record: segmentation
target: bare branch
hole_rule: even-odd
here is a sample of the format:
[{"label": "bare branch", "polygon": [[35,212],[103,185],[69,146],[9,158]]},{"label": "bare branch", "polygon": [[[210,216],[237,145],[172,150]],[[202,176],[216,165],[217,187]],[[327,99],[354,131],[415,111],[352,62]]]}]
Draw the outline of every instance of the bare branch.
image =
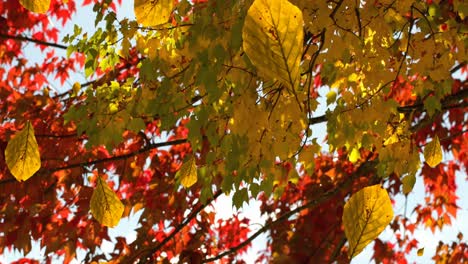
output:
[{"label": "bare branch", "polygon": [[37,44],[46,46],[53,47],[66,50],[68,47],[64,45],[56,43],[53,43],[45,41],[35,39],[20,35],[15,36],[7,34],[1,34],[0,32],[0,38],[7,39],[12,39],[16,40],[32,42]]},{"label": "bare branch", "polygon": [[[40,173],[54,172],[69,169],[89,166],[104,163],[125,159],[160,147],[180,144],[187,143],[187,139],[179,139],[177,140],[164,142],[152,144],[142,148],[136,151],[121,155],[119,155],[107,158],[94,160],[83,162],[71,164],[65,166],[54,168],[42,168],[37,172]],[[0,180],[0,185],[16,181],[16,179],[12,178]]]},{"label": "bare branch", "polygon": [[[167,242],[175,237],[184,227],[188,225],[193,218],[194,218],[212,202],[214,201],[223,193],[222,190],[218,190],[214,195],[213,198],[209,199],[205,204],[200,205],[197,209],[193,211],[178,225],[175,228],[172,232],[159,243],[156,245],[147,247],[140,250],[130,257],[130,261],[127,263],[134,263],[136,259],[140,258],[140,262],[144,261],[153,254],[161,249]],[[140,257],[143,253],[144,257]]]},{"label": "bare branch", "polygon": [[187,139],[179,139],[176,140],[164,142],[152,144],[142,148],[136,151],[121,155],[111,157],[102,159],[88,161],[79,163],[71,164],[62,167],[54,168],[49,168],[51,169],[44,168],[45,171],[54,172],[69,169],[80,167],[84,167],[113,161],[125,159],[131,157],[148,151],[154,149],[165,146],[176,145],[180,144],[187,143]]}]

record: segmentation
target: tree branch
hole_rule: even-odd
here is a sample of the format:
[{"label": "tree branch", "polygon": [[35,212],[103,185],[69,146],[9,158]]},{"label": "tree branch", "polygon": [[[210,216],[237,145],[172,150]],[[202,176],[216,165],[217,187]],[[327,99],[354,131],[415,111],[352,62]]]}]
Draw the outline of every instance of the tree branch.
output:
[{"label": "tree branch", "polygon": [[[450,95],[441,100],[441,106],[442,110],[446,110],[454,108],[462,107],[466,107],[467,102],[463,102],[459,103],[459,101],[463,100],[468,98],[468,89],[463,89],[456,93]],[[424,109],[424,104],[422,103],[419,103],[411,105],[398,107],[397,111],[401,113],[409,113],[413,111],[423,111]]]},{"label": "tree branch", "polygon": [[[238,245],[233,247],[214,257],[205,259],[203,262],[204,263],[212,262],[220,259],[228,255],[234,254],[236,252],[249,244],[257,237],[261,234],[267,231],[274,225],[278,223],[286,220],[293,215],[307,209],[312,209],[317,206],[327,201],[334,196],[344,189],[346,185],[350,184],[356,175],[361,175],[370,168],[374,168],[378,161],[374,160],[370,161],[368,157],[354,173],[349,177],[341,183],[334,188],[320,196],[318,199],[308,202],[303,205],[280,216],[275,220],[268,223],[258,230],[244,241]],[[374,182],[370,183],[374,185]]]},{"label": "tree branch", "polygon": [[32,42],[41,45],[48,46],[66,50],[68,47],[64,45],[56,43],[53,43],[45,41],[35,39],[27,37],[20,35],[15,36],[7,34],[1,34],[0,32],[0,38],[7,39],[12,39],[16,40]]},{"label": "tree branch", "polygon": [[159,243],[156,245],[147,247],[140,250],[130,257],[130,261],[127,263],[133,263],[138,257],[144,253],[146,253],[144,257],[140,258],[140,262],[145,261],[147,257],[148,257],[161,249],[167,242],[175,237],[184,227],[188,225],[193,218],[194,218],[212,202],[214,201],[223,193],[222,190],[218,190],[211,199],[210,199],[204,204],[200,205],[197,209],[193,211],[178,225],[175,228],[172,232]]},{"label": "tree branch", "polygon": [[[444,98],[441,102],[441,110],[447,110],[455,108],[459,108],[468,107],[468,102],[463,102],[457,103],[461,100],[464,100],[468,98],[468,89],[463,89],[456,93],[448,96]],[[410,113],[413,111],[424,111],[424,103],[416,103],[416,104],[404,106],[397,107],[397,111],[401,113]],[[329,121],[326,115],[322,115],[315,117],[309,118],[309,124],[312,125],[321,123]]]},{"label": "tree branch", "polygon": [[121,155],[111,157],[107,158],[78,163],[72,164],[67,165],[62,167],[46,169],[47,168],[43,169],[50,172],[53,172],[80,167],[82,167],[99,164],[114,161],[128,158],[148,151],[154,149],[165,146],[176,145],[186,143],[188,142],[187,139],[180,139],[176,140],[164,142],[152,144],[142,148],[136,151]]},{"label": "tree branch", "polygon": [[310,209],[326,201],[330,198],[335,195],[340,191],[342,186],[341,185],[326,193],[316,200],[311,201],[301,206],[282,215],[275,220],[271,222],[266,224],[249,237],[244,241],[238,245],[233,247],[214,257],[206,259],[202,262],[206,263],[215,261],[220,259],[226,256],[233,254],[242,248],[249,244],[257,237],[261,234],[269,230],[273,225],[283,221],[289,218],[289,217],[306,209]]},{"label": "tree branch", "polygon": [[[154,149],[165,146],[176,145],[186,143],[188,142],[187,139],[180,139],[176,140],[164,142],[159,143],[151,144],[136,151],[125,154],[102,159],[94,160],[83,162],[71,164],[65,166],[54,168],[41,168],[37,173],[48,172],[54,172],[69,169],[88,166],[93,165],[125,159],[134,156],[148,151]],[[0,185],[16,181],[15,177],[6,179],[0,180]]]}]

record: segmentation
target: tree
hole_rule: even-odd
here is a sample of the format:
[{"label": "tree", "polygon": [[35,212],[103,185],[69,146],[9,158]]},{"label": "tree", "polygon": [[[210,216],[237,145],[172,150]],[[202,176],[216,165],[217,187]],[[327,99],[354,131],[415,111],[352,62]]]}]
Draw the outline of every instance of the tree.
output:
[{"label": "tree", "polygon": [[[457,217],[456,174],[466,178],[468,161],[466,56],[467,4],[460,1],[298,1],[294,0],[202,1],[134,1],[136,20],[116,18],[118,0],[84,0],[81,5],[94,5],[96,31],[91,34],[82,31],[78,21],[70,20],[77,8],[75,0],[0,1],[0,107],[1,122],[0,197],[0,249],[13,248],[29,253],[32,240],[39,241],[46,251],[46,263],[59,254],[68,264],[75,256],[78,248],[87,250],[85,262],[107,260],[98,249],[104,239],[110,240],[108,230],[132,212],[143,210],[135,242],[118,237],[111,255],[112,261],[126,263],[167,262],[174,258],[191,263],[242,261],[242,254],[259,234],[269,232],[268,251],[261,253],[259,260],[278,263],[302,263],[347,262],[375,239],[373,259],[380,263],[406,262],[407,254],[416,250],[422,254],[414,235],[415,228],[422,226],[434,231],[450,224]],[[231,194],[235,206],[239,208],[252,198],[262,202],[261,211],[268,217],[265,225],[251,234],[249,220],[235,216],[229,220],[215,222],[215,212],[206,209],[222,194]],[[409,195],[416,181],[424,181],[426,199],[415,207],[416,220],[393,212],[391,201],[399,194]],[[449,245],[441,242],[433,259],[441,263],[459,263],[468,258],[468,247],[460,232],[459,240]],[[396,239],[396,245],[376,237],[388,224]],[[312,133],[320,122],[326,124],[327,132],[325,143]],[[74,32],[59,40],[59,31],[66,23],[75,23]],[[24,50],[35,44],[42,58],[37,62]],[[73,76],[82,71],[89,80],[84,83],[75,82]],[[54,89],[53,84],[58,82],[64,88]],[[52,20],[62,23],[56,28]]]}]

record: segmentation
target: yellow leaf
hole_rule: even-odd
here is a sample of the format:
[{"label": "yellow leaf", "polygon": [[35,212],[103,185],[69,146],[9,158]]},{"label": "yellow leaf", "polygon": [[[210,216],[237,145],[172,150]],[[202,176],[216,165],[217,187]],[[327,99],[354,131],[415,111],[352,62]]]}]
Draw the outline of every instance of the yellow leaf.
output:
[{"label": "yellow leaf", "polygon": [[350,153],[349,156],[349,161],[353,163],[356,163],[359,159],[361,156],[358,148],[354,147]]},{"label": "yellow leaf", "polygon": [[426,146],[424,150],[424,157],[426,162],[429,166],[434,167],[438,165],[442,160],[442,149],[440,144],[439,139],[436,135],[432,141],[426,145]]},{"label": "yellow leaf", "polygon": [[286,0],[255,0],[249,9],[244,23],[242,35],[243,41],[243,49],[253,64],[265,78],[278,79],[284,84],[292,89],[298,85],[300,77],[299,69],[303,44],[303,19],[301,10]]},{"label": "yellow leaf", "polygon": [[424,252],[424,248],[421,248],[417,250],[417,255],[419,256],[423,256]]},{"label": "yellow leaf", "polygon": [[100,223],[105,226],[112,227],[116,226],[119,222],[121,218],[124,211],[124,206],[120,200],[114,192],[105,181],[98,177],[96,187],[93,192],[90,203],[90,207],[91,213],[96,219]]},{"label": "yellow leaf", "polygon": [[190,187],[197,182],[197,169],[194,155],[187,160],[187,161],[183,163],[179,171],[177,171],[176,176],[175,176],[185,188],[189,188]]},{"label": "yellow leaf", "polygon": [[154,1],[144,0],[135,0],[134,5],[134,10],[137,22],[145,26],[154,26],[166,23],[168,22],[173,9],[173,0],[158,0]]},{"label": "yellow leaf", "polygon": [[357,255],[372,241],[377,238],[379,234],[383,231],[393,218],[393,208],[389,197],[387,191],[378,184],[372,186],[366,187],[354,194],[345,204],[342,219],[346,236],[349,242],[349,249],[348,254],[350,258],[352,258]]},{"label": "yellow leaf", "polygon": [[30,11],[37,13],[42,13],[42,14],[47,12],[49,8],[51,0],[19,0],[22,6]]},{"label": "yellow leaf", "polygon": [[28,179],[36,173],[39,169],[41,165],[40,155],[38,145],[34,134],[34,130],[32,126],[28,120],[25,127],[21,131],[17,132],[15,136],[9,141],[7,146],[5,150],[5,157],[6,163],[12,175],[19,181],[24,181]]}]

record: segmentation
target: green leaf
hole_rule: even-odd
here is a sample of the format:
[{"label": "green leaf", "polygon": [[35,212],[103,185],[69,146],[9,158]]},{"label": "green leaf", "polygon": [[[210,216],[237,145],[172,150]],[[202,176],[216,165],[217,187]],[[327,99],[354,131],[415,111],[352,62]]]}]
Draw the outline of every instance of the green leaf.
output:
[{"label": "green leaf", "polygon": [[192,156],[187,161],[182,164],[181,168],[177,172],[175,176],[178,181],[180,181],[181,185],[185,187],[185,188],[189,188],[190,187],[196,183],[198,179],[197,171],[197,167],[195,162],[195,158],[196,157]]},{"label": "green leaf", "polygon": [[254,66],[258,69],[261,74],[267,78],[278,79],[291,89],[295,89],[299,82],[300,76],[299,70],[303,44],[303,18],[301,10],[286,0],[255,0],[248,11],[243,28],[243,48]]},{"label": "green leaf", "polygon": [[113,190],[109,186],[106,182],[101,179],[101,177],[98,177],[96,186],[91,197],[90,203],[90,207],[91,213],[98,222],[105,226],[112,227],[116,226],[119,222],[121,218],[124,211],[124,206]]},{"label": "green leaf", "polygon": [[38,171],[41,165],[40,155],[38,145],[34,134],[34,130],[30,122],[27,120],[26,126],[20,131],[9,141],[5,151],[5,158],[7,166],[14,177],[19,181],[24,181],[28,179]]},{"label": "green leaf", "polygon": [[378,236],[392,220],[394,214],[390,198],[389,197],[387,191],[378,184],[372,186],[366,187],[354,194],[345,204],[342,218],[346,237],[349,242],[349,249],[348,254],[350,258],[352,258],[357,255],[371,242],[378,237]]},{"label": "green leaf", "polygon": [[411,192],[415,184],[416,180],[416,178],[414,174],[411,174],[406,176],[401,180],[403,185],[403,193],[406,195]]},{"label": "green leaf", "polygon": [[135,0],[134,5],[134,10],[137,22],[145,26],[154,26],[169,22],[168,21],[173,9],[173,0],[160,0],[156,1],[140,0]]},{"label": "green leaf", "polygon": [[235,192],[234,192],[232,200],[233,204],[236,209],[240,209],[242,207],[243,203],[248,201],[248,190],[245,188],[238,190]]},{"label": "green leaf", "polygon": [[443,156],[442,153],[442,149],[440,144],[439,139],[436,135],[432,141],[425,146],[424,153],[424,157],[426,162],[429,166],[434,167],[438,165],[442,160]]},{"label": "green leaf", "polygon": [[424,102],[424,106],[429,116],[432,117],[436,112],[441,110],[441,104],[439,100],[434,96],[429,96]]},{"label": "green leaf", "polygon": [[135,132],[138,132],[145,129],[146,126],[144,122],[141,118],[130,118],[129,122],[128,120],[127,129],[128,129]]},{"label": "green leaf", "polygon": [[50,6],[50,0],[19,0],[22,6],[30,11],[37,13],[46,13],[48,10]]}]

